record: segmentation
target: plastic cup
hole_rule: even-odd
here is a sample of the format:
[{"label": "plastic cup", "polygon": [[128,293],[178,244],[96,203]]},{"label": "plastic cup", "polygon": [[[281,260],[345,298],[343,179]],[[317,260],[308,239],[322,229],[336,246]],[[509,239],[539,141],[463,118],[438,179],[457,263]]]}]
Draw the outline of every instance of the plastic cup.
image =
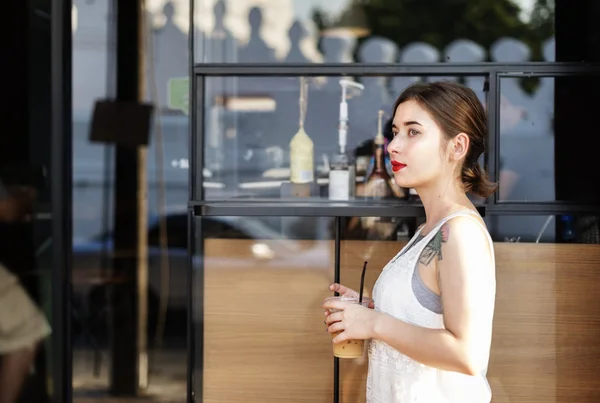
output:
[{"label": "plastic cup", "polygon": [[[340,358],[358,358],[363,356],[364,350],[364,340],[347,340],[340,343],[333,343],[333,356]],[[325,299],[325,301],[337,300],[345,302],[358,304],[358,298],[354,297],[348,297],[339,296],[335,297],[330,297]],[[371,301],[369,298],[363,297],[361,305],[368,307]],[[340,310],[336,309],[328,309],[331,314]],[[339,334],[342,332],[332,333],[332,338]]]}]

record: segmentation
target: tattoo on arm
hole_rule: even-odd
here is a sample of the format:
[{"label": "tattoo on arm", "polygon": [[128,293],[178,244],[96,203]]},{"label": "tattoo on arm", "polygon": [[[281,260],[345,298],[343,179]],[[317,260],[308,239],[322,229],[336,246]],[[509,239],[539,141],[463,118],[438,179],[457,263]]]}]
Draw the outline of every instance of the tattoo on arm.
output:
[{"label": "tattoo on arm", "polygon": [[[427,267],[436,256],[439,261],[443,259],[442,252],[442,244],[447,242],[449,237],[449,228],[446,222],[424,248],[419,259],[420,263]],[[437,279],[440,296],[442,291],[440,271],[436,268]]]},{"label": "tattoo on arm", "polygon": [[443,260],[442,251],[442,244],[448,242],[449,233],[449,229],[447,224],[443,224],[439,231],[433,237],[423,250],[419,259],[420,263],[426,266],[430,264],[433,259],[437,257],[438,261]]}]

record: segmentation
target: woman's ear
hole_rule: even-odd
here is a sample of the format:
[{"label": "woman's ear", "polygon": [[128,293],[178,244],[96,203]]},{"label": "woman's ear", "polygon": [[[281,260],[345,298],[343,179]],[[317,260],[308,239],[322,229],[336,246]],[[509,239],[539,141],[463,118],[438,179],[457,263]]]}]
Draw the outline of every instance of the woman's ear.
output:
[{"label": "woman's ear", "polygon": [[470,144],[469,138],[467,134],[462,132],[457,135],[451,140],[450,157],[451,155],[452,160],[457,161],[463,160],[467,155],[469,148],[469,142]]}]

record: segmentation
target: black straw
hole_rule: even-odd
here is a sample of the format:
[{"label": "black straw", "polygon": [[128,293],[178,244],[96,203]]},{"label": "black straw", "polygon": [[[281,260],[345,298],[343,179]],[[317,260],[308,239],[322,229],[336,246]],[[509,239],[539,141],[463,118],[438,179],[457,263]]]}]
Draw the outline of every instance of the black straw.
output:
[{"label": "black straw", "polygon": [[365,261],[363,267],[361,277],[359,293],[359,304],[362,304],[363,295],[364,287],[364,281],[367,264],[369,262]]}]

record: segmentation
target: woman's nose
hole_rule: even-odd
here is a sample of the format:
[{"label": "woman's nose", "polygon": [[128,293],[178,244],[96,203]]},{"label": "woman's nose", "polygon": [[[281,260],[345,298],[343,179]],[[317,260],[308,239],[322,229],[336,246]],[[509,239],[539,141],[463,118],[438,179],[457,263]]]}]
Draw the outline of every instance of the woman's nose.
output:
[{"label": "woman's nose", "polygon": [[398,138],[398,136],[397,136],[392,139],[392,140],[388,145],[387,150],[390,155],[394,153],[394,154],[398,154],[400,151],[400,146]]}]

